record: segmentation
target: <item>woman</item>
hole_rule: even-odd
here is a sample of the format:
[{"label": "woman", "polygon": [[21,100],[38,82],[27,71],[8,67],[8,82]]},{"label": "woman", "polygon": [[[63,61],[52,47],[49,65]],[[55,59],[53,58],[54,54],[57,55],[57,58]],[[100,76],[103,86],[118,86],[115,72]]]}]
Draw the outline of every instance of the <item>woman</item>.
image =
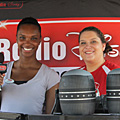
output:
[{"label": "woman", "polygon": [[117,64],[112,63],[104,58],[104,54],[106,54],[110,51],[112,51],[112,48],[110,46],[108,42],[106,42],[103,34],[98,28],[91,26],[89,27],[87,27],[82,30],[79,35],[79,50],[80,54],[83,59],[85,63],[85,66],[81,67],[81,69],[86,70],[92,74],[95,82],[96,88],[96,94],[97,96],[106,95],[106,80],[108,72],[109,72],[114,69],[119,68],[120,68],[120,66],[116,65]]},{"label": "woman", "polygon": [[[11,62],[8,63],[7,68],[8,66],[7,72],[5,75],[2,87],[2,94],[1,111],[4,112],[10,112],[27,114],[38,115],[42,114],[43,104],[45,100],[46,106],[45,113],[50,114],[54,103],[55,97],[55,91],[58,87],[59,81],[59,77],[57,73],[45,65],[40,63],[36,58],[36,52],[40,43],[41,43],[41,28],[37,20],[31,17],[27,17],[27,18],[22,19],[18,25],[17,28],[16,40],[18,44],[19,54],[19,60]],[[9,84],[5,82],[7,79],[14,80],[14,83]],[[4,76],[0,76],[1,83],[2,85],[2,77]]]}]

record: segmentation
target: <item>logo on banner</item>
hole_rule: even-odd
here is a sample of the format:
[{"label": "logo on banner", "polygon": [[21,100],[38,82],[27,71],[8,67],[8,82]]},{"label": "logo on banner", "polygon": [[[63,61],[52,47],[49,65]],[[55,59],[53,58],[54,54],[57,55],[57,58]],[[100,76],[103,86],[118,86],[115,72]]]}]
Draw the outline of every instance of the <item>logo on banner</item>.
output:
[{"label": "logo on banner", "polygon": [[[117,57],[119,55],[119,51],[115,48],[119,48],[119,45],[111,45],[111,46],[113,50],[108,53],[108,56],[113,57]],[[79,47],[80,46],[76,46],[72,48],[71,51],[74,55],[80,58],[80,60],[83,60],[81,56],[75,52],[73,51],[77,49],[78,51]],[[112,40],[112,36],[108,34],[105,34],[104,36],[107,42],[110,42]],[[71,33],[67,33],[66,36],[68,37],[70,35],[79,35],[79,32],[69,32]]]},{"label": "logo on banner", "polygon": [[[118,64],[120,64],[119,55],[120,47],[119,34],[116,29],[116,25],[118,29],[120,28],[120,24],[119,23],[114,25],[114,27],[109,25],[106,21],[104,24],[104,28],[99,26],[100,22],[94,23],[94,20],[91,24],[92,19],[90,22],[86,23],[85,20],[60,20],[56,20],[56,19],[52,21],[48,19],[41,19],[39,20],[38,20],[41,26],[42,30],[42,41],[38,48],[36,55],[37,58],[40,62],[45,64],[49,66],[49,67],[69,67],[69,69],[72,67],[79,67],[84,65],[83,59],[82,58],[79,54],[79,48],[78,37],[79,33],[83,28],[87,26],[92,26],[90,25],[97,27],[101,30],[103,31],[105,38],[107,42],[110,42],[110,44],[113,49],[113,51],[111,51],[106,55],[106,59],[108,59],[114,62],[114,61]],[[6,20],[4,21],[0,21],[0,52],[4,52],[5,60],[6,62],[10,61],[17,60],[19,59],[19,55],[18,48],[16,41],[16,27],[19,22],[19,20]],[[64,69],[64,71],[68,71],[65,68]]]},{"label": "logo on banner", "polygon": [[1,1],[0,4],[0,9],[21,9],[23,6],[23,2],[21,1]]}]

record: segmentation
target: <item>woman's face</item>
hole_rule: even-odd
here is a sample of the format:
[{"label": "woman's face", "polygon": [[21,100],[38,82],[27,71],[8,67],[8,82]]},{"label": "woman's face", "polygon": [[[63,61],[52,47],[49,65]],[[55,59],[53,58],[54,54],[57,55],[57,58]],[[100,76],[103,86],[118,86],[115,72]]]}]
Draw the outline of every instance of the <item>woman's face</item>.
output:
[{"label": "woman's face", "polygon": [[41,41],[40,37],[40,33],[38,27],[38,26],[30,24],[23,24],[25,25],[21,25],[19,29],[17,34],[17,38],[15,39],[17,39],[18,47],[20,55],[21,56],[30,57],[34,55],[35,57],[36,55],[36,51]]},{"label": "woman's face", "polygon": [[92,31],[83,31],[85,32],[81,33],[79,47],[79,51],[81,56],[85,62],[85,63],[89,62],[93,63],[94,62],[100,62],[98,61],[102,58],[103,60],[103,52],[105,49],[106,44],[104,43],[102,43],[101,39],[98,37],[96,32]]}]

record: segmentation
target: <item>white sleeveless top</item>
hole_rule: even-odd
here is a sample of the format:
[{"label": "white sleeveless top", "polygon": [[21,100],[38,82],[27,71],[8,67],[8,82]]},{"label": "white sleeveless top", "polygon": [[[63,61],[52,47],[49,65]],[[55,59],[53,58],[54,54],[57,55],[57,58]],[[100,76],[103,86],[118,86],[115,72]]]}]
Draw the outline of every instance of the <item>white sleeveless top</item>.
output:
[{"label": "white sleeveless top", "polygon": [[[4,112],[20,113],[32,115],[38,115],[42,114],[43,102],[44,104],[46,90],[48,90],[56,84],[59,83],[60,79],[57,73],[53,70],[46,66],[47,65],[42,64],[42,65],[38,72],[34,77],[34,78],[30,80],[26,83],[20,84],[18,85],[14,83],[4,83],[2,87],[2,96],[1,111]],[[11,70],[14,62],[9,62],[7,66],[7,72],[5,78],[4,76],[4,80],[7,79],[9,79],[11,75]]]}]

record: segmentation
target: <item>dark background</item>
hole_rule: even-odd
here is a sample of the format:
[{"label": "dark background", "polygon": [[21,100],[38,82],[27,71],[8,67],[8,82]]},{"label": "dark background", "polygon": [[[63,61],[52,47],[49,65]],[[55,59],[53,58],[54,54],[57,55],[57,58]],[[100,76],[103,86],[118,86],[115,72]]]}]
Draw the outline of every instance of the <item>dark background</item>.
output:
[{"label": "dark background", "polygon": [[120,17],[120,0],[22,0],[24,1],[20,0],[0,0],[0,4],[2,2],[23,2],[23,7],[20,9],[0,9],[0,20],[13,19],[20,19],[27,16],[30,16],[41,19],[42,18],[61,18],[78,17]]}]

